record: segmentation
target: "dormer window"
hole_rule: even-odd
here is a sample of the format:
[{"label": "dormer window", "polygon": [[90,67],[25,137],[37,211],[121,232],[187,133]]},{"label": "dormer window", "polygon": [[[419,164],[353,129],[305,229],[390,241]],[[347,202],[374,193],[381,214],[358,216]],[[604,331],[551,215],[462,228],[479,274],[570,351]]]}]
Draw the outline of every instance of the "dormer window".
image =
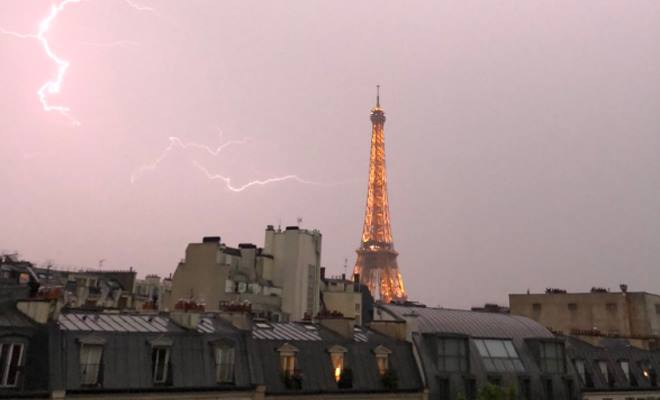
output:
[{"label": "dormer window", "polygon": [[575,368],[582,382],[586,384],[586,371],[585,364],[584,360],[580,359],[575,359],[574,362]]},{"label": "dormer window", "polygon": [[296,354],[299,350],[294,346],[286,343],[275,350],[280,354],[280,368],[284,384],[289,389],[297,390],[302,389],[302,376],[296,368],[297,366],[297,361]]},{"label": "dormer window", "polygon": [[149,342],[152,349],[152,375],[154,384],[163,385],[171,384],[171,349],[173,342],[171,339],[161,337]]},{"label": "dormer window", "polygon": [[296,354],[299,350],[297,348],[287,343],[285,343],[277,349],[280,355],[280,362],[281,372],[286,376],[290,376],[294,374],[296,367]]},{"label": "dormer window", "polygon": [[344,367],[344,355],[347,351],[347,349],[339,345],[335,345],[328,349],[330,355],[331,363],[335,381],[338,382],[340,381]]},{"label": "dormer window", "polygon": [[22,343],[0,343],[0,387],[14,387],[18,385],[20,374],[20,368],[22,364],[24,347]]},{"label": "dormer window", "polygon": [[156,347],[152,349],[153,382],[157,384],[163,384],[167,383],[168,377],[170,358],[170,349],[167,347]]},{"label": "dormer window", "polygon": [[542,342],[540,347],[541,351],[541,356],[542,368],[545,372],[554,373],[563,373],[565,370],[565,366],[564,347],[562,343],[554,342]]},{"label": "dormer window", "polygon": [[216,367],[216,383],[234,383],[235,349],[230,343],[219,343],[214,346],[214,351]]},{"label": "dormer window", "polygon": [[438,370],[446,372],[466,372],[468,369],[467,342],[467,338],[447,337],[441,337],[437,339],[438,365]]},{"label": "dormer window", "polygon": [[648,360],[643,360],[638,363],[639,367],[642,371],[642,375],[645,380],[653,387],[657,386],[657,375],[654,368]]},{"label": "dormer window", "polygon": [[475,339],[474,341],[481,357],[488,372],[504,372],[509,371],[520,372],[524,372],[525,369],[511,340],[505,339]]},{"label": "dormer window", "polygon": [[94,336],[79,338],[80,346],[80,369],[81,375],[80,382],[82,386],[96,386],[102,384],[102,374],[103,368],[102,363],[105,340]]},{"label": "dormer window", "polygon": [[606,384],[610,385],[610,386],[614,384],[613,378],[609,369],[607,361],[603,360],[601,360],[597,362],[597,363],[599,370]]},{"label": "dormer window", "polygon": [[383,376],[389,369],[389,356],[391,353],[391,351],[385,347],[379,344],[373,351],[376,358],[377,367],[379,375]]},{"label": "dormer window", "polygon": [[626,379],[626,382],[630,383],[630,368],[629,361],[625,360],[619,360],[619,365]]}]

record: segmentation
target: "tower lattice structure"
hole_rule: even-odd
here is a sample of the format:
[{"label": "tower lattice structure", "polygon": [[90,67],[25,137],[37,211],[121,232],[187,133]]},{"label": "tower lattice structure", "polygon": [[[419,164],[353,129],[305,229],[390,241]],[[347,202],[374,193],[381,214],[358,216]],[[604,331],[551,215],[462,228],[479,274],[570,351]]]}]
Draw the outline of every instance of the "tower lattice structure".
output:
[{"label": "tower lattice structure", "polygon": [[407,299],[402,277],[397,264],[397,253],[394,248],[392,236],[388,200],[386,167],[385,158],[384,125],[386,119],[384,111],[380,106],[379,90],[378,86],[376,105],[371,111],[372,132],[368,189],[366,208],[361,244],[357,252],[357,258],[353,274],[359,274],[360,282],[366,285],[374,297],[388,303],[393,300],[401,301]]}]

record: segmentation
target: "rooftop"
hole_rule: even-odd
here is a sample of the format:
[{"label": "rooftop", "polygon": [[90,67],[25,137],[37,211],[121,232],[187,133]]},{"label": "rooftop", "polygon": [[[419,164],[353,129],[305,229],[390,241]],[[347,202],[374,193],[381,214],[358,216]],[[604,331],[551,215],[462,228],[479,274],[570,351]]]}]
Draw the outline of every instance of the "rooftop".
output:
[{"label": "rooftop", "polygon": [[412,316],[417,321],[419,333],[444,333],[463,334],[475,337],[500,338],[513,338],[520,339],[531,338],[554,337],[550,331],[538,323],[526,317],[506,314],[426,307],[397,305],[391,304],[381,306],[401,321]]}]

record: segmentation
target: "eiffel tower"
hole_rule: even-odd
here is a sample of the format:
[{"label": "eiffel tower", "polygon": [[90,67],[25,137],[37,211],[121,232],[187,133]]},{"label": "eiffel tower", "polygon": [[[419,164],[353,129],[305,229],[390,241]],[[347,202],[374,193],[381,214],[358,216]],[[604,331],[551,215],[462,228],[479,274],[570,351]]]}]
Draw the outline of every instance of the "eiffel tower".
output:
[{"label": "eiffel tower", "polygon": [[385,115],[383,110],[380,106],[379,91],[379,86],[377,86],[376,106],[371,110],[372,131],[370,161],[367,201],[361,244],[357,252],[357,258],[353,273],[358,275],[361,283],[365,284],[375,298],[387,303],[393,300],[401,301],[407,298],[402,278],[397,263],[398,254],[394,248],[391,230],[388,201],[385,156],[384,131]]}]

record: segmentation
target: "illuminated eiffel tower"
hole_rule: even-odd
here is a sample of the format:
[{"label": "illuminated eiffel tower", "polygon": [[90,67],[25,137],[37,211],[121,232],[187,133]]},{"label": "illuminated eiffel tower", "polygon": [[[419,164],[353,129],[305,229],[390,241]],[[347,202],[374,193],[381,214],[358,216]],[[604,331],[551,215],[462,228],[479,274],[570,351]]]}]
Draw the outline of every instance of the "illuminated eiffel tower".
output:
[{"label": "illuminated eiffel tower", "polygon": [[376,106],[371,110],[372,133],[367,201],[361,245],[357,252],[357,258],[353,274],[359,274],[360,282],[367,286],[374,297],[388,303],[393,300],[401,301],[407,298],[402,278],[397,263],[398,254],[394,248],[391,230],[388,201],[385,156],[384,131],[385,116],[379,100],[379,86],[377,86]]}]

